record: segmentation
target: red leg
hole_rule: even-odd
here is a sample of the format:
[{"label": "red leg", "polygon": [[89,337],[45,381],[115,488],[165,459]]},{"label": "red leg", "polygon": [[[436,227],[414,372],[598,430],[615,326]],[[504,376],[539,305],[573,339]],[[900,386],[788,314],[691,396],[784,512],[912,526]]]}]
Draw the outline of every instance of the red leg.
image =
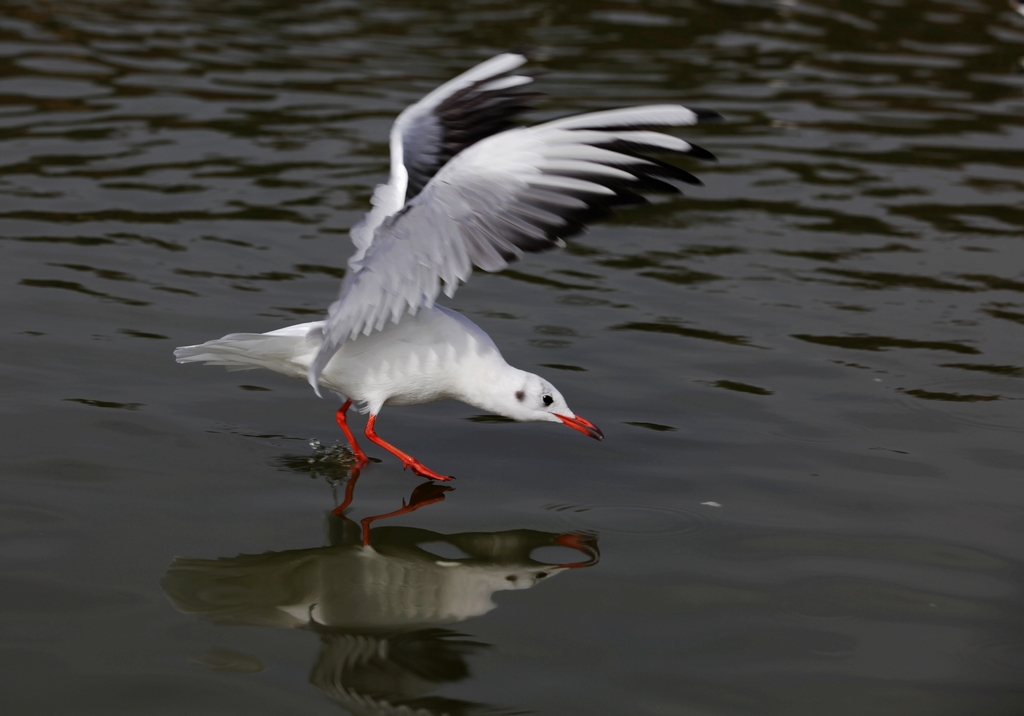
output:
[{"label": "red leg", "polygon": [[431,470],[414,458],[391,445],[379,437],[373,429],[377,415],[371,414],[367,422],[365,429],[365,434],[370,440],[392,453],[402,461],[405,468],[411,468],[414,473],[419,476],[435,480],[444,481],[448,481],[454,478],[447,476],[443,476]]},{"label": "red leg", "polygon": [[354,494],[354,488],[360,474],[359,468],[353,468],[346,486],[345,495],[343,501],[332,512],[339,517],[343,516],[344,512],[352,502]]},{"label": "red leg", "polygon": [[369,461],[367,456],[359,446],[347,423],[346,416],[347,411],[353,402],[349,398],[336,413],[336,421],[349,442],[353,453],[358,462],[356,469],[365,466]]}]

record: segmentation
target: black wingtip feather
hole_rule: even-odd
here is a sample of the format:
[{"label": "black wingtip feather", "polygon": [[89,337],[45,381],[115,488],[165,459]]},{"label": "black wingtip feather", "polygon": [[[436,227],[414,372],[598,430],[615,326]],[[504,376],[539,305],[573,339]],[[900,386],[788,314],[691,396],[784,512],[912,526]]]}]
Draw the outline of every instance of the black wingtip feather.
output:
[{"label": "black wingtip feather", "polygon": [[674,165],[652,157],[647,156],[643,158],[649,163],[636,167],[630,167],[625,169],[628,171],[634,171],[640,174],[649,176],[673,179],[688,184],[696,186],[703,186],[703,182],[696,176]]},{"label": "black wingtip feather", "polygon": [[699,146],[691,144],[690,149],[687,154],[697,159],[708,161],[717,162],[718,158],[709,151]]},{"label": "black wingtip feather", "polygon": [[[616,161],[612,159],[600,163],[629,173],[632,178],[613,177],[599,170],[588,171],[584,168],[574,171],[540,169],[541,173],[587,181],[612,190],[614,194],[603,194],[593,191],[533,186],[519,196],[519,209],[509,208],[501,233],[521,251],[534,252],[550,249],[556,240],[580,233],[590,224],[613,214],[618,207],[650,204],[646,194],[682,194],[679,188],[673,181],[703,187],[703,182],[691,173],[656,156],[686,154],[697,159],[716,161],[716,157],[704,148],[690,144],[683,150],[668,149],[655,143],[619,139],[610,132],[610,140],[595,141],[593,145],[639,161]],[[695,110],[700,121],[718,121],[722,116],[713,110]],[[539,238],[538,233],[543,233],[544,239]]]},{"label": "black wingtip feather", "polygon": [[642,195],[629,191],[623,190],[618,192],[615,196],[606,201],[608,206],[642,206],[650,203],[648,199]]},{"label": "black wingtip feather", "polygon": [[699,108],[690,108],[696,115],[698,119],[698,122],[715,122],[724,121],[724,117],[718,112],[714,110]]},{"label": "black wingtip feather", "polygon": [[[630,191],[642,191],[652,193],[675,194],[680,194],[681,190],[673,184],[660,180],[649,174],[637,176],[636,181],[627,183]],[[616,184],[613,188],[617,188]]]}]

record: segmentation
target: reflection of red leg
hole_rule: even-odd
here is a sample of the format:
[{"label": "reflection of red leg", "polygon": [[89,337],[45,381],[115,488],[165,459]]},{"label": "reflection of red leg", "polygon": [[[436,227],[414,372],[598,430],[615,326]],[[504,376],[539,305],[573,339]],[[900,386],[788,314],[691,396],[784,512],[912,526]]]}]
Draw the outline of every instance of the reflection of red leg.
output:
[{"label": "reflection of red leg", "polygon": [[355,485],[360,473],[359,468],[354,468],[351,472],[346,487],[344,499],[332,512],[339,517],[343,515],[344,510],[351,504],[353,498]]},{"label": "reflection of red leg", "polygon": [[376,415],[371,414],[365,428],[365,434],[370,440],[392,453],[402,461],[404,467],[411,468],[414,473],[419,476],[441,481],[448,481],[454,478],[441,475],[431,470],[414,458],[391,445],[379,437],[374,430]]},{"label": "reflection of red leg", "polygon": [[369,462],[367,457],[356,441],[347,423],[346,416],[347,411],[353,402],[349,398],[336,413],[336,421],[349,442],[353,453],[358,462],[356,469],[365,465]]},{"label": "reflection of red leg", "polygon": [[411,495],[408,504],[403,499],[402,508],[392,512],[365,518],[361,521],[363,546],[370,546],[370,526],[372,522],[377,520],[409,513],[427,505],[445,500],[444,493],[453,490],[454,488],[439,485],[435,483],[424,483],[415,489]]}]

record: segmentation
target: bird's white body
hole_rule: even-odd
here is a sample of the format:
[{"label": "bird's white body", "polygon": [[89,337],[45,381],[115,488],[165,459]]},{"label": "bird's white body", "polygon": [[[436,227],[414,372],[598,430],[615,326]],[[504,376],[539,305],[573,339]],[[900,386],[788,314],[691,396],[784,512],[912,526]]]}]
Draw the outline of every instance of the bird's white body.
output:
[{"label": "bird's white body", "polygon": [[[320,377],[320,385],[360,404],[362,412],[378,413],[383,406],[415,405],[446,399],[459,400],[484,410],[496,412],[503,397],[523,390],[526,403],[529,383],[537,377],[510,366],[487,334],[470,320],[458,312],[436,305],[387,325],[380,331],[345,343],[326,366]],[[179,362],[205,362],[237,370],[263,368],[304,380],[320,345],[323,321],[295,325],[263,334],[234,334],[199,345],[180,348],[175,352]],[[561,399],[553,387],[542,381],[539,394],[549,394]]]}]

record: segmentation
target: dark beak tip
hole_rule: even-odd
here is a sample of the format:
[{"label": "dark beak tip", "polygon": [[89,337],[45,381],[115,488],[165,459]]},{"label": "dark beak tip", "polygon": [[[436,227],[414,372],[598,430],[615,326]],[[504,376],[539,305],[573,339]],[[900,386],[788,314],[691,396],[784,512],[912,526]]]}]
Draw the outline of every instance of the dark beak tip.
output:
[{"label": "dark beak tip", "polygon": [[557,416],[565,425],[574,429],[596,440],[603,440],[604,436],[602,431],[595,425],[586,419],[579,416],[570,417],[558,415]]}]

